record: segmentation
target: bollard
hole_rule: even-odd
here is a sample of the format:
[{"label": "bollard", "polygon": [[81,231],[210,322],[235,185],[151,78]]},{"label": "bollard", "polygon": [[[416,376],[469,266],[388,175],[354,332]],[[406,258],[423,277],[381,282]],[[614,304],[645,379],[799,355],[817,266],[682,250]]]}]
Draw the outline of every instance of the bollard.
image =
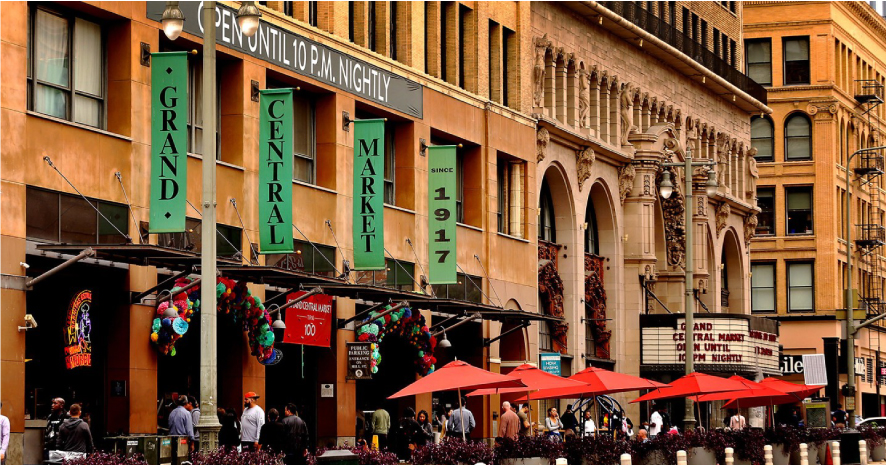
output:
[{"label": "bollard", "polygon": [[806,443],[802,443],[798,446],[800,447],[799,451],[800,459],[800,465],[809,465],[808,450],[808,446]]},{"label": "bollard", "polygon": [[772,445],[765,445],[764,448],[764,464],[767,465],[773,465],[773,449]]},{"label": "bollard", "polygon": [[556,465],[567,465],[567,459],[565,458],[557,458],[555,464]]},{"label": "bollard", "polygon": [[833,465],[841,465],[840,450],[840,445],[838,441],[831,442],[832,458]]},{"label": "bollard", "polygon": [[621,465],[631,465],[632,463],[632,459],[630,454],[625,453],[620,456],[620,461]]},{"label": "bollard", "polygon": [[678,450],[677,453],[677,465],[687,465],[687,452],[684,450]]},{"label": "bollard", "polygon": [[866,440],[859,440],[860,465],[867,465],[869,458],[867,448],[867,444]]},{"label": "bollard", "polygon": [[733,465],[734,463],[734,449],[730,447],[726,447],[728,448],[725,448],[725,465]]}]

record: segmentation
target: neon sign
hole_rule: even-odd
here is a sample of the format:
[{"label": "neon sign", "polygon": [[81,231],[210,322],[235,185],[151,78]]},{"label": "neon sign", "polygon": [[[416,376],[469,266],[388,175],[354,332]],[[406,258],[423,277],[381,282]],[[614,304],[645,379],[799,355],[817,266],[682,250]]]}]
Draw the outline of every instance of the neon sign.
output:
[{"label": "neon sign", "polygon": [[69,306],[65,329],[65,361],[67,370],[79,367],[88,367],[92,365],[91,354],[92,350],[91,343],[91,321],[89,313],[92,302],[92,295],[90,290],[85,290],[78,293],[72,300]]}]

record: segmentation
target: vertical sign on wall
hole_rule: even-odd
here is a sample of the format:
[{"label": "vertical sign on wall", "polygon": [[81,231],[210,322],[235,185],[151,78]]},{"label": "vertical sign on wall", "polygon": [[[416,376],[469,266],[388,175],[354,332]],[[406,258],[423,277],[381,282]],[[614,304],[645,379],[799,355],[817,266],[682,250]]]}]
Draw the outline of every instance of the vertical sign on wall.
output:
[{"label": "vertical sign on wall", "polygon": [[72,300],[69,306],[64,330],[65,346],[65,360],[67,370],[79,367],[91,367],[91,319],[89,314],[92,302],[90,290],[85,290],[78,293]]},{"label": "vertical sign on wall", "polygon": [[293,167],[293,100],[292,89],[267,89],[260,91],[259,191],[259,217],[260,249],[262,253],[293,253],[292,189]]},{"label": "vertical sign on wall", "polygon": [[186,204],[187,187],[186,182],[187,160],[187,101],[188,75],[187,52],[168,52],[164,53],[152,53],[152,91],[151,106],[152,110],[151,167],[151,187],[149,232],[154,233],[180,232],[185,230]]},{"label": "vertical sign on wall", "polygon": [[429,200],[429,283],[434,284],[457,284],[456,261],[456,192],[457,178],[456,171],[457,161],[456,146],[433,146],[428,148],[429,180],[428,190]]},{"label": "vertical sign on wall", "polygon": [[354,120],[354,205],[353,212],[354,270],[381,270],[385,269],[383,222],[383,193],[385,119]]}]

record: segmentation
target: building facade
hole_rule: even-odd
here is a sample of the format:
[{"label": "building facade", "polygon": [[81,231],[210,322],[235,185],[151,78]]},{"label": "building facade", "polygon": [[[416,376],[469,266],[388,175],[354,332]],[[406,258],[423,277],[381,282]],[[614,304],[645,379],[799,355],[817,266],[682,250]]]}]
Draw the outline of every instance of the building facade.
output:
[{"label": "building facade", "polygon": [[[781,322],[784,353],[795,358],[803,354],[826,354],[829,374],[827,393],[833,404],[855,405],[857,415],[882,416],[878,370],[883,327],[878,324],[862,329],[854,339],[858,395],[846,400],[839,389],[847,382],[845,365],[837,356],[845,357],[845,332],[840,312],[846,309],[843,290],[847,288],[847,218],[851,235],[853,288],[857,290],[858,305],[865,310],[858,320],[880,313],[883,300],[884,261],[882,247],[884,216],[881,150],[862,154],[847,162],[856,150],[882,145],[884,63],[882,59],[886,21],[865,2],[809,2],[786,4],[771,2],[748,2],[745,6],[744,28],[748,73],[767,88],[773,114],[750,119],[760,178],[756,194],[761,211],[752,248],[752,313],[771,316]],[[847,216],[847,166],[850,174],[851,218]],[[801,370],[793,369],[793,378],[802,379]]]}]

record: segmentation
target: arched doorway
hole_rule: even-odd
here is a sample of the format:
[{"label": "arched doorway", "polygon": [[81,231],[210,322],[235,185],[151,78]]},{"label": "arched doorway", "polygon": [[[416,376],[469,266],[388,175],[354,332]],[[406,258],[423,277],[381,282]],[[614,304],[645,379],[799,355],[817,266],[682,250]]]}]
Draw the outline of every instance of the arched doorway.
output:
[{"label": "arched doorway", "polygon": [[744,308],[744,272],[739,246],[738,237],[732,228],[725,231],[721,255],[720,285],[721,291],[721,308],[723,313],[727,313],[741,314],[745,313]]},{"label": "arched doorway", "polygon": [[608,188],[601,180],[593,184],[588,197],[584,218],[584,294],[583,298],[585,349],[587,365],[592,365],[594,361],[608,361],[612,359],[611,343],[612,329],[621,325],[611,323],[622,317],[606,310],[618,308],[614,301],[618,295],[613,284],[619,281],[614,271],[608,264],[617,254],[617,228],[615,214]]},{"label": "arched doorway", "polygon": [[[528,361],[528,349],[525,336],[525,329],[513,331],[501,338],[499,348],[499,357],[502,361],[513,362],[523,362]],[[503,334],[519,326],[520,323],[507,322],[502,324],[499,334]],[[523,310],[516,300],[510,299],[505,305],[505,309],[514,310]]]}]

